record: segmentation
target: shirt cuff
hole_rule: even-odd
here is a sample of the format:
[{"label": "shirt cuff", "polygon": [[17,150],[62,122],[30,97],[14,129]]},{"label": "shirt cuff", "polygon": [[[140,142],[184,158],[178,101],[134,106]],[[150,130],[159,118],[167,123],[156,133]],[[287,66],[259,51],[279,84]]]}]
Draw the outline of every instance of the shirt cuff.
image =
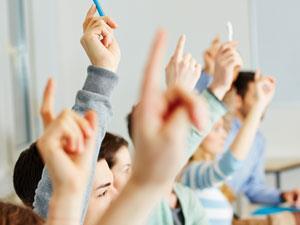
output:
[{"label": "shirt cuff", "polygon": [[88,73],[84,86],[83,85],[83,90],[95,93],[109,97],[110,97],[112,93],[115,86],[117,85],[118,81],[118,77],[114,72],[101,68],[93,66],[89,66],[87,71]]}]

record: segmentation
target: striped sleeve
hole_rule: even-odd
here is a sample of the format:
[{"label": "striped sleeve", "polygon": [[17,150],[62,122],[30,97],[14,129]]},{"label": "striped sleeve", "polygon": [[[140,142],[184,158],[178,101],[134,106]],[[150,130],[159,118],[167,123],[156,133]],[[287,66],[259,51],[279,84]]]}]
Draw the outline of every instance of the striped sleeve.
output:
[{"label": "striped sleeve", "polygon": [[191,163],[185,170],[182,178],[182,182],[189,187],[195,189],[203,189],[213,187],[217,185],[225,180],[230,176],[242,165],[242,161],[237,160],[232,154],[231,151],[227,151],[220,160],[216,160],[211,162],[206,162],[204,161]]}]

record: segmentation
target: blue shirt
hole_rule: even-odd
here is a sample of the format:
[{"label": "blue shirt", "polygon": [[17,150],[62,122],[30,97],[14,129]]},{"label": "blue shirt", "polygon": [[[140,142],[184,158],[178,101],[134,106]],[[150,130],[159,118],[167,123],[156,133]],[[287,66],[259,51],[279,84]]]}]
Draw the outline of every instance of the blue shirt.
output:
[{"label": "blue shirt", "polygon": [[206,89],[208,88],[211,83],[213,79],[211,75],[208,74],[203,71],[202,72],[200,78],[197,83],[195,89],[200,93],[201,93]]},{"label": "blue shirt", "polygon": [[[265,171],[264,167],[265,161],[265,139],[262,134],[262,133],[258,131],[249,153],[241,168],[233,174],[232,179],[227,182],[227,183],[232,189],[236,194],[242,193],[246,195],[251,202],[254,203],[272,205],[277,205],[281,203],[281,199],[280,196],[281,192],[277,189],[267,186],[265,179]],[[241,127],[241,122],[237,119],[233,119],[231,130],[226,140],[225,149],[229,147],[233,141]]]}]

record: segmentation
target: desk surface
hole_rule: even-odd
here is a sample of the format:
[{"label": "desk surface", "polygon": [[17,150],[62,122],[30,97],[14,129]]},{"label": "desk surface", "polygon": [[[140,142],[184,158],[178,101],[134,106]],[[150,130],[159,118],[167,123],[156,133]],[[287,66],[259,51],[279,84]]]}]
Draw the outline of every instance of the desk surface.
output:
[{"label": "desk surface", "polygon": [[296,158],[296,157],[294,158],[271,158],[267,159],[266,164],[266,169],[265,169],[267,173],[272,173],[281,172],[298,168],[300,168],[300,158]]}]

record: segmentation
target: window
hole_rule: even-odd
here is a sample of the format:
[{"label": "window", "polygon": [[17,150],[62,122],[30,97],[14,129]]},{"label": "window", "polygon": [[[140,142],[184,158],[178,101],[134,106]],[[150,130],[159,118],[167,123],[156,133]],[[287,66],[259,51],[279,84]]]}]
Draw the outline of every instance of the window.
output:
[{"label": "window", "polygon": [[29,88],[29,82],[28,78],[29,72],[29,64],[28,49],[26,31],[26,18],[25,7],[26,1],[20,0],[8,0],[9,16],[9,26],[11,50],[10,49],[11,72],[13,87],[12,93],[13,97],[14,105],[15,136],[16,147],[20,148],[31,141],[32,136],[31,127],[31,117],[30,112],[31,106]]}]

